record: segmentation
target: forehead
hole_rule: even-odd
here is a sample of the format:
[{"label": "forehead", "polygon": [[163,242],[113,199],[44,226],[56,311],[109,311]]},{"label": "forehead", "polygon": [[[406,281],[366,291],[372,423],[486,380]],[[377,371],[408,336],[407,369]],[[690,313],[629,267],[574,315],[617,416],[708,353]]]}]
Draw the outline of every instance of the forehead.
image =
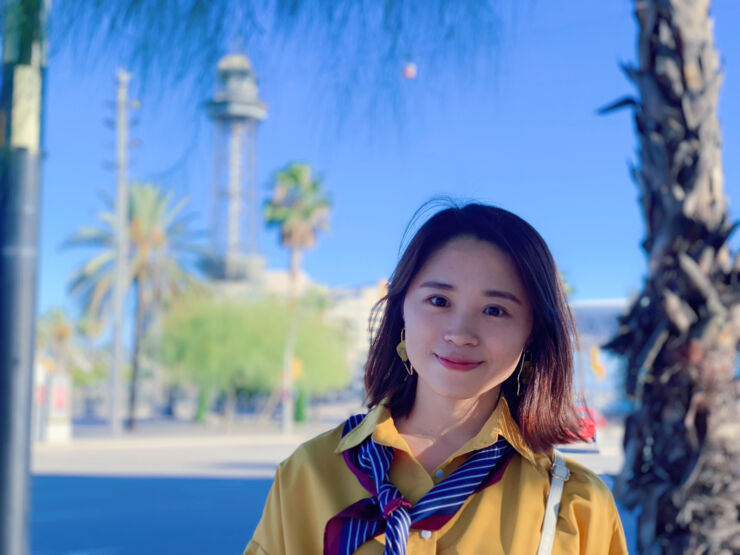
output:
[{"label": "forehead", "polygon": [[450,241],[431,254],[413,280],[411,286],[417,286],[429,279],[443,281],[453,286],[468,287],[481,290],[506,287],[513,293],[524,294],[525,290],[510,256],[498,247],[486,241],[470,237],[460,237]]}]

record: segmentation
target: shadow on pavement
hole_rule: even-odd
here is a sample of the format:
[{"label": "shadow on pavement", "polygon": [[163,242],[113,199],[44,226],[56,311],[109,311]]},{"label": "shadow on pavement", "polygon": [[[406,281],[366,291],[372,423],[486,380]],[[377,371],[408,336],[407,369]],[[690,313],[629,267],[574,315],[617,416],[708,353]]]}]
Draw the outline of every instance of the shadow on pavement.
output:
[{"label": "shadow on pavement", "polygon": [[176,553],[181,555],[192,554],[237,554],[241,553],[258,522],[272,479],[171,478],[163,477],[104,477],[37,475],[32,478],[31,552],[35,555],[103,555]]}]

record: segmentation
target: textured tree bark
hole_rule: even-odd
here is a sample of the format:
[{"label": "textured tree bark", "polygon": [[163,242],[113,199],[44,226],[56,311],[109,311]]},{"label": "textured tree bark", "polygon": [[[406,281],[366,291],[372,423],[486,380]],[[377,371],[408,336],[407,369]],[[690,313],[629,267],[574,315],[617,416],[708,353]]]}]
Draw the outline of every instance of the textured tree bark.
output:
[{"label": "textured tree bark", "polygon": [[740,411],[737,382],[733,376],[740,332],[740,256],[732,262],[727,239],[735,227],[730,223],[722,186],[721,139],[717,111],[721,75],[709,13],[709,0],[635,0],[636,14],[639,24],[639,66],[623,68],[640,92],[637,101],[617,103],[634,105],[636,127],[640,143],[638,167],[632,169],[639,190],[647,232],[643,245],[650,269],[643,290],[621,321],[620,332],[606,347],[627,357],[627,392],[635,401],[635,412],[628,418],[625,430],[625,463],[614,492],[629,507],[640,506],[638,545],[641,553],[739,553],[740,547]]}]

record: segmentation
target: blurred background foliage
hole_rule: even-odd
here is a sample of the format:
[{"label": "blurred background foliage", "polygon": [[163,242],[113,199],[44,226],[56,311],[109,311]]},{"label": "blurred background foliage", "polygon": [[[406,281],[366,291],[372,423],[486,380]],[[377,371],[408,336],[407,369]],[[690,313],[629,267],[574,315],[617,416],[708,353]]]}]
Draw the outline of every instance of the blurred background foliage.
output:
[{"label": "blurred background foliage", "polygon": [[[161,361],[168,369],[173,382],[191,384],[208,391],[255,394],[271,392],[279,386],[286,338],[293,314],[287,300],[271,297],[243,300],[226,299],[209,296],[192,296],[175,306],[164,318],[161,339]],[[297,389],[311,395],[345,387],[350,381],[350,370],[346,358],[346,338],[342,329],[326,320],[320,306],[314,301],[301,302],[298,312],[299,324],[293,366]]]}]

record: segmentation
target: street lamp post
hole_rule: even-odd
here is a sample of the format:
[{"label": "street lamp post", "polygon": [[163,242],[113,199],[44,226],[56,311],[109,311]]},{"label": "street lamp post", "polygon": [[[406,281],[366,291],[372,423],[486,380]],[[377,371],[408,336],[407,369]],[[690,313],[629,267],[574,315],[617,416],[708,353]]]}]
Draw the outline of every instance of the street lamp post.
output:
[{"label": "street lamp post", "polygon": [[45,54],[46,0],[9,1],[4,4],[4,25],[3,71],[0,95],[0,553],[7,555],[26,555],[29,549],[28,528],[30,507],[29,484],[31,400],[34,354],[40,189],[41,181],[41,135]]},{"label": "street lamp post", "polygon": [[115,279],[113,297],[113,334],[114,338],[113,357],[109,386],[110,427],[113,436],[119,436],[121,432],[121,376],[124,360],[123,331],[123,314],[127,286],[128,232],[128,123],[128,84],[132,76],[123,69],[119,69],[116,76],[117,89],[116,144],[116,168],[117,172],[116,189],[116,254]]}]

